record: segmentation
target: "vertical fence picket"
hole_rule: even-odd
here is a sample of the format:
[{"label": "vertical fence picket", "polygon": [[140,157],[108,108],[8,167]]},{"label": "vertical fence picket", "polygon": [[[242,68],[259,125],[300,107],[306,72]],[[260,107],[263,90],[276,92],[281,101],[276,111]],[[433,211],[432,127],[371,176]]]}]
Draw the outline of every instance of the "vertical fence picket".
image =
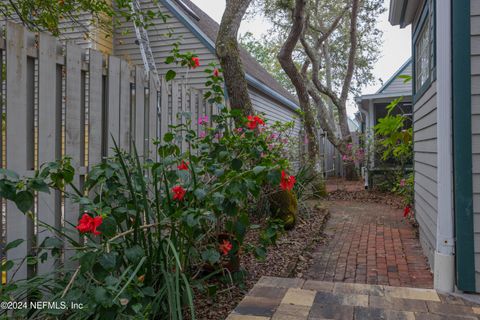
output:
[{"label": "vertical fence picket", "polygon": [[[66,51],[66,81],[65,114],[65,154],[69,156],[72,160],[72,164],[76,172],[72,183],[78,188],[80,187],[80,171],[84,161],[82,156],[84,147],[82,143],[82,134],[83,128],[82,117],[82,106],[82,74],[81,70],[82,58],[82,53],[80,48],[71,44],[67,44]],[[76,225],[80,214],[80,206],[71,199],[65,198],[65,212],[64,216],[66,229],[72,229],[72,225]],[[65,265],[67,268],[76,265],[70,259],[74,254],[67,245],[65,253]],[[72,236],[76,241],[81,240],[75,231]],[[72,187],[67,186],[66,191],[70,193],[75,192]]]},{"label": "vertical fence picket", "polygon": [[130,150],[131,134],[131,100],[130,69],[127,61],[122,60],[120,64],[120,122],[119,120],[120,128],[120,139],[119,144],[120,148],[128,152]]},{"label": "vertical fence picket", "polygon": [[176,125],[178,124],[178,120],[179,104],[178,105],[179,97],[179,89],[178,82],[176,81],[172,81],[171,108],[172,115],[171,118],[171,125],[175,126]]},{"label": "vertical fence picket", "polygon": [[120,115],[120,60],[118,57],[110,56],[108,62],[108,108],[107,116],[108,120],[107,132],[108,138],[107,154],[111,156],[114,152],[114,144],[113,140],[115,140],[118,145],[120,137],[120,127],[119,123]]},{"label": "vertical fence picket", "polygon": [[158,133],[158,94],[153,78],[150,74],[149,81],[149,97],[148,102],[149,100],[148,113],[148,129],[149,133],[148,138],[149,144],[148,142],[149,157],[152,159],[156,159],[156,151],[155,146],[153,143],[157,137]]},{"label": "vertical fence picket", "polygon": [[[61,69],[56,63],[57,53],[57,40],[53,37],[42,32],[39,36],[39,49],[38,66],[39,70],[38,93],[38,163],[41,164],[58,160],[61,156],[61,108],[62,104]],[[59,229],[61,226],[61,196],[59,191],[53,191],[49,194],[43,193],[39,193],[38,198],[38,220]],[[37,238],[37,242],[39,245],[48,237],[53,237],[54,235],[50,230],[44,227],[39,223]],[[38,274],[44,274],[50,272],[54,266],[52,259],[49,259],[38,265]]]},{"label": "vertical fence picket", "polygon": [[103,126],[104,122],[103,118],[104,114],[103,109],[103,96],[104,92],[102,92],[103,72],[103,57],[101,53],[93,50],[89,50],[89,89],[88,87],[89,95],[89,135],[88,146],[89,150],[88,155],[88,162],[90,166],[100,163],[102,159],[105,141]]},{"label": "vertical fence picket", "polygon": [[[187,88],[185,83],[184,82],[181,86],[181,109],[182,115],[180,116],[180,120],[182,124],[186,124],[188,120],[187,116],[185,115],[188,113],[187,106]],[[184,153],[187,149],[187,143],[185,139],[187,134],[183,133],[181,147]]]},{"label": "vertical fence picket", "polygon": [[162,137],[168,132],[169,120],[168,99],[168,84],[165,79],[165,78],[162,77],[161,96],[161,137]]},{"label": "vertical fence picket", "polygon": [[[33,142],[29,138],[30,117],[29,113],[33,114],[33,110],[29,110],[27,99],[27,56],[26,54],[27,46],[25,30],[21,25],[11,23],[7,23],[6,28],[6,34],[7,48],[6,57],[7,63],[6,67],[7,85],[6,89],[7,97],[7,114],[6,121],[7,125],[6,132],[7,144],[6,148],[7,158],[7,168],[16,172],[21,175],[27,174],[27,171],[33,169],[28,158],[29,148]],[[20,262],[27,256],[31,247],[31,239],[29,233],[29,218],[19,210],[13,202],[9,201],[7,204],[7,243],[19,239],[24,239],[25,241],[15,248],[8,251],[7,258],[15,262],[14,270],[18,269],[13,280],[23,279],[27,277],[28,270],[26,262],[19,266]],[[8,278],[12,279],[12,274],[8,273]]]},{"label": "vertical fence picket", "polygon": [[189,101],[190,107],[190,112],[192,119],[192,130],[194,130],[198,135],[197,124],[197,119],[196,96],[196,90],[192,88],[190,88],[190,97]]},{"label": "vertical fence picket", "polygon": [[145,136],[145,96],[144,73],[141,67],[137,66],[135,69],[135,146],[139,156],[144,156]]}]

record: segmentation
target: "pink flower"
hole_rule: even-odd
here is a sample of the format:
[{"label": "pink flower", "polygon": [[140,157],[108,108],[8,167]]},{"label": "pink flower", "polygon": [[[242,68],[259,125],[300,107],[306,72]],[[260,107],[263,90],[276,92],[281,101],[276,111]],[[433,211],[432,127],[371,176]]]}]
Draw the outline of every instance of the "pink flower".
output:
[{"label": "pink flower", "polygon": [[276,133],[272,133],[270,136],[270,139],[274,140],[278,138],[280,136]]},{"label": "pink flower", "polygon": [[209,119],[208,116],[204,115],[206,116],[203,116],[199,117],[198,122],[199,125],[203,125],[208,123]]},{"label": "pink flower", "polygon": [[219,71],[216,67],[213,71],[214,78],[215,77],[219,77]]},{"label": "pink flower", "polygon": [[350,150],[352,149],[352,144],[350,143],[351,144],[347,144],[347,149]]},{"label": "pink flower", "polygon": [[265,158],[266,156],[266,154],[262,152],[260,155],[261,158]]},{"label": "pink flower", "polygon": [[223,136],[223,134],[219,132],[217,132],[216,134],[215,132],[214,138],[217,138],[215,139],[220,140]]},{"label": "pink flower", "polygon": [[199,137],[202,139],[206,137],[206,133],[207,132],[203,131],[201,133],[200,131]]},{"label": "pink flower", "polygon": [[402,187],[403,187],[407,184],[406,183],[405,179],[401,179],[400,183],[398,184]]},{"label": "pink flower", "polygon": [[235,130],[239,133],[241,133],[243,130],[243,128],[240,127]]},{"label": "pink flower", "polygon": [[348,159],[349,158],[345,155],[343,155],[342,158],[343,161],[347,161]]},{"label": "pink flower", "polygon": [[273,144],[268,144],[268,147],[269,151],[273,150],[274,146]]}]

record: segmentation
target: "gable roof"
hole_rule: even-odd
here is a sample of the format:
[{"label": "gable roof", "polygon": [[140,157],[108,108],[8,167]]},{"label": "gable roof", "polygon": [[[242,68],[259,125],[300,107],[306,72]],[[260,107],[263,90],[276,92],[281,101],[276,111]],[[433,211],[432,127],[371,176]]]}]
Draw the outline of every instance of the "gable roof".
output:
[{"label": "gable roof", "polygon": [[375,94],[399,92],[402,93],[409,92],[412,90],[412,86],[410,82],[405,83],[404,79],[399,78],[399,76],[404,75],[412,76],[412,60],[413,59],[409,58],[382,86]]},{"label": "gable roof", "polygon": [[[160,0],[164,5],[202,41],[211,52],[215,54],[215,42],[219,28],[219,24],[198,7],[189,0],[171,1],[173,0]],[[278,101],[295,110],[299,110],[297,99],[291,94],[279,83],[244,49],[240,47],[240,55],[245,71],[247,80],[249,84]]]}]

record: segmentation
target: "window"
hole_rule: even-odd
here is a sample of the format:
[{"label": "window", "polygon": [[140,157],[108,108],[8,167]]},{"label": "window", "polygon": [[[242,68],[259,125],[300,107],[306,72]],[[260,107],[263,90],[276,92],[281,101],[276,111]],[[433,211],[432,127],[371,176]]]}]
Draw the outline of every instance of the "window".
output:
[{"label": "window", "polygon": [[414,94],[420,96],[430,84],[435,75],[435,63],[434,59],[435,45],[434,41],[435,36],[434,32],[435,28],[434,23],[434,1],[429,0],[426,3],[414,33],[413,43],[414,51]]}]

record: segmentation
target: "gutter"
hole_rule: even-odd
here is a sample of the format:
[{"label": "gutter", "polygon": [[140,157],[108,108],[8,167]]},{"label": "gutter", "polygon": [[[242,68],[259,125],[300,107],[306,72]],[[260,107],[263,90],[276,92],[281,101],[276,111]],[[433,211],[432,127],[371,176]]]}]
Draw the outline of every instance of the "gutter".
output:
[{"label": "gutter", "polygon": [[[181,12],[171,0],[160,0],[161,3],[170,11],[207,47],[212,54],[216,55],[215,44],[205,33],[201,31],[189,17],[185,13]],[[246,79],[249,85],[256,88],[272,98],[288,107],[297,113],[300,110],[299,106],[292,101],[286,98],[277,92],[273,90],[254,77],[246,73]]]}]

